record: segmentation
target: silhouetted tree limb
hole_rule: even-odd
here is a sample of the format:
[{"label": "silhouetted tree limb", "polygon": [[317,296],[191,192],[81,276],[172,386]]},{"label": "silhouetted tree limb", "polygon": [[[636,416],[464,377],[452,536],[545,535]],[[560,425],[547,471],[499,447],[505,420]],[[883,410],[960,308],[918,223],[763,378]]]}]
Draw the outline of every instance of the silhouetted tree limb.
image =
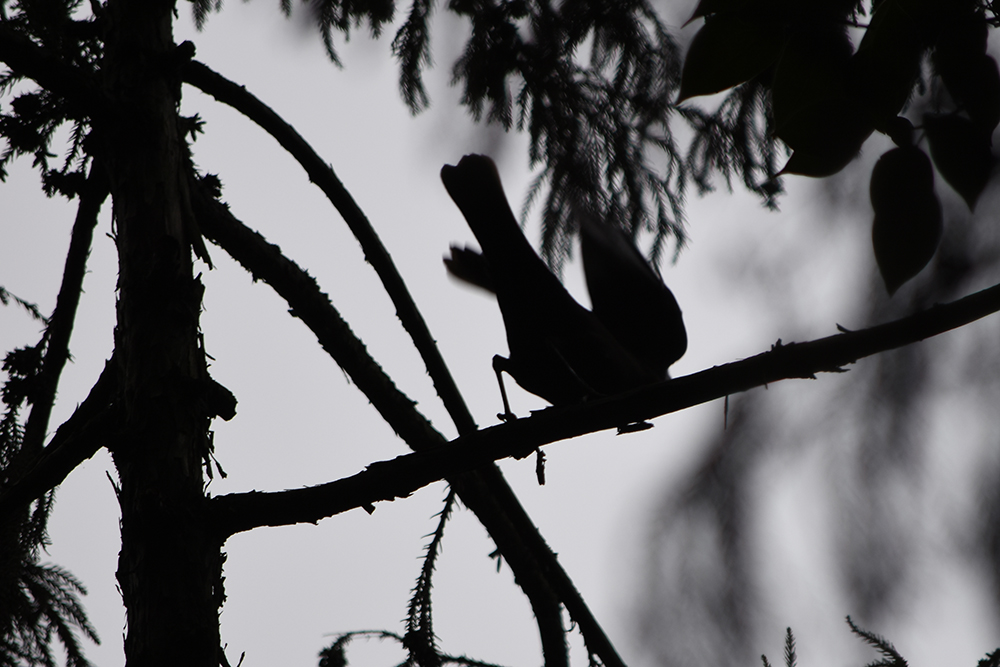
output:
[{"label": "silhouetted tree limb", "polygon": [[[0,497],[0,513],[12,511],[37,499],[56,486],[81,462],[94,454],[99,447],[99,429],[94,426],[94,420],[106,406],[110,395],[105,389],[108,382],[106,370],[86,401],[59,431],[47,447],[43,446],[61,372],[69,356],[69,341],[75,319],[98,213],[109,192],[102,165],[95,163],[79,192],[79,203],[64,267],[62,282],[54,311],[49,319],[39,348],[44,350],[38,374],[34,377],[30,399],[31,410],[25,424],[21,449],[26,458],[25,475],[9,486]],[[62,449],[69,442],[68,448]]]},{"label": "silhouetted tree limb", "polygon": [[103,165],[98,161],[91,166],[90,173],[79,194],[79,202],[63,273],[62,283],[57,298],[56,305],[45,332],[45,352],[35,391],[32,397],[32,408],[25,425],[23,445],[26,451],[41,450],[44,439],[61,372],[69,356],[69,342],[74,324],[94,231],[101,206],[109,194]]},{"label": "silhouetted tree limb", "polygon": [[820,372],[843,372],[845,366],[867,356],[908,345],[968,324],[1000,310],[1000,284],[971,295],[885,324],[802,343],[776,344],[769,352],[619,395],[568,407],[550,408],[534,413],[531,417],[491,427],[423,452],[405,455],[392,460],[373,463],[358,475],[311,488],[268,493],[233,494],[212,500],[219,533],[223,537],[262,525],[282,525],[315,521],[357,507],[370,507],[377,501],[406,497],[423,486],[494,460],[528,457],[540,446],[636,421],[654,418],[742,391],[786,379],[814,378]]},{"label": "silhouetted tree limb", "polygon": [[[447,441],[413,406],[413,402],[399,391],[343,320],[312,277],[257,233],[247,228],[233,216],[225,205],[201,192],[195,196],[194,205],[201,227],[207,238],[221,246],[257,278],[265,281],[288,302],[292,314],[301,319],[314,333],[323,347],[351,377],[397,434],[413,449],[420,451]],[[498,469],[490,465],[483,470],[449,479],[466,505],[475,512],[516,574],[517,581],[529,599],[538,620],[544,646],[550,657],[565,651],[565,639],[558,602],[565,604],[581,627],[590,633],[585,636],[588,647],[608,666],[623,664],[586,604],[572,586],[560,586],[554,595],[548,575],[555,570],[561,575],[554,578],[562,583],[570,581],[522,508]]]},{"label": "silhouetted tree limb", "polygon": [[0,516],[6,515],[20,507],[37,499],[58,485],[81,463],[92,456],[104,445],[114,418],[111,402],[115,391],[116,379],[115,362],[113,357],[107,364],[87,397],[57,430],[50,442],[39,454],[35,462],[27,467],[25,473],[0,496]]},{"label": "silhouetted tree limb", "polygon": [[426,325],[393,261],[368,219],[332,169],[295,129],[244,87],[229,80],[198,61],[191,61],[184,68],[185,81],[240,112],[267,132],[305,169],[311,181],[319,187],[341,215],[361,245],[366,259],[376,271],[396,309],[397,315],[412,339],[425,364],[437,391],[461,435],[475,430],[476,425]]},{"label": "silhouetted tree limb", "polygon": [[414,402],[400,391],[367,351],[363,342],[354,334],[312,276],[283,254],[278,247],[267,242],[264,237],[244,225],[232,215],[227,206],[211,198],[204,192],[195,192],[192,204],[202,230],[206,237],[224,249],[257,279],[265,281],[288,303],[291,315],[302,320],[316,336],[320,344],[352,379],[395,432],[414,449],[422,449],[444,442],[444,438],[414,406]]}]

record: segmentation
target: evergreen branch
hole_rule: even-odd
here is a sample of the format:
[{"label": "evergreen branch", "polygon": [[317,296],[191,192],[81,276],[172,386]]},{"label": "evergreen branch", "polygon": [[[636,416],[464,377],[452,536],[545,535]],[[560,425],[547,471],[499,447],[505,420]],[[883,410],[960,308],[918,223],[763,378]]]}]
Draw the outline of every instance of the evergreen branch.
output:
[{"label": "evergreen branch", "polygon": [[86,183],[80,193],[78,207],[64,269],[62,282],[54,310],[45,332],[45,351],[32,400],[32,408],[25,425],[23,445],[27,452],[32,453],[41,450],[48,425],[61,371],[69,357],[69,342],[74,324],[94,231],[100,209],[109,192],[102,165],[95,162]]},{"label": "evergreen branch", "polygon": [[411,662],[426,667],[440,664],[440,659],[433,630],[432,605],[431,591],[433,575],[443,540],[445,526],[453,511],[456,500],[456,492],[451,488],[446,498],[442,510],[438,513],[439,521],[430,541],[425,547],[425,554],[418,579],[413,589],[408,608],[405,644],[410,654]]},{"label": "evergreen branch", "polygon": [[80,118],[102,113],[110,107],[90,73],[56,58],[14,30],[0,23],[0,60],[20,76],[32,79],[41,87],[57,94],[70,101],[77,110],[75,115]]},{"label": "evergreen branch", "polygon": [[907,667],[907,662],[898,652],[892,644],[886,639],[875,633],[861,628],[854,623],[850,616],[847,616],[846,620],[852,632],[863,639],[866,643],[877,649],[884,657],[883,659],[875,662],[870,663],[865,667]]},{"label": "evergreen branch", "polygon": [[33,319],[46,323],[48,322],[37,305],[27,301],[8,291],[2,286],[0,286],[0,303],[6,306],[12,300],[26,310]]},{"label": "evergreen branch", "polygon": [[[653,257],[659,257],[663,241],[672,236],[680,247],[685,241],[681,207],[688,170],[669,126],[674,109],[670,102],[680,81],[680,49],[646,0],[636,0],[624,4],[608,2],[563,3],[556,8],[549,2],[451,4],[450,9],[469,18],[472,30],[464,51],[453,67],[453,83],[464,84],[462,101],[476,121],[484,117],[509,129],[514,126],[528,134],[530,164],[543,163],[541,179],[550,185],[543,207],[542,254],[556,270],[568,251],[576,225],[570,213],[575,205],[585,204],[609,222],[635,234],[648,230],[654,233]],[[579,52],[589,37],[590,65],[584,65]],[[663,177],[649,166],[651,157],[663,162]],[[520,86],[516,95],[511,95],[512,80]]]},{"label": "evergreen branch", "polygon": [[399,86],[405,102],[412,113],[416,114],[429,107],[429,100],[422,78],[422,69],[431,64],[430,46],[428,22],[433,6],[433,0],[413,0],[408,18],[397,32],[392,44],[393,55],[400,61],[400,69]]},{"label": "evergreen branch", "polygon": [[1000,647],[992,652],[987,654],[986,657],[978,661],[977,667],[1000,667]]},{"label": "evergreen branch", "polygon": [[341,215],[361,245],[367,261],[376,271],[396,309],[399,318],[421,356],[437,391],[460,433],[475,431],[476,425],[426,325],[393,261],[365,215],[333,171],[297,131],[270,108],[242,87],[229,80],[197,61],[191,61],[184,69],[185,81],[240,112],[267,132],[304,168],[311,181],[319,187]]},{"label": "evergreen branch", "polygon": [[843,366],[862,358],[921,341],[1000,311],[1000,284],[971,295],[885,324],[799,344],[775,345],[769,352],[626,393],[573,406],[545,409],[530,417],[484,429],[432,449],[373,463],[357,475],[314,487],[276,492],[254,492],[225,495],[210,500],[219,538],[258,527],[313,522],[356,507],[372,508],[375,502],[404,497],[429,484],[503,458],[525,458],[544,445],[628,423],[650,419],[733,394],[786,379],[814,378],[820,372],[843,372]]},{"label": "evergreen branch", "polygon": [[718,173],[724,178],[727,188],[731,191],[734,176],[738,176],[749,190],[759,195],[768,208],[777,209],[776,197],[784,191],[776,166],[779,143],[773,132],[769,97],[770,91],[761,78],[756,78],[736,87],[728,94],[715,112],[710,114],[693,105],[683,105],[676,110],[694,130],[695,135],[688,149],[686,167],[699,192],[703,194],[713,190],[712,175]]},{"label": "evergreen branch", "polygon": [[[411,448],[418,451],[446,443],[444,439],[398,390],[343,321],[310,275],[281,254],[280,250],[238,221],[224,205],[208,197],[202,188],[196,188],[194,203],[200,226],[207,238],[221,246],[258,279],[264,280],[289,304],[292,314],[300,318],[314,332],[321,344],[352,378],[390,425]],[[488,531],[514,572],[518,584],[528,597],[538,622],[543,640],[562,633],[561,602],[581,629],[590,652],[600,656],[606,667],[618,667],[624,665],[612,644],[496,466],[484,465],[482,469],[452,477],[447,480]],[[221,527],[221,540],[236,531]]]},{"label": "evergreen branch", "polygon": [[789,626],[786,630],[786,634],[784,652],[785,663],[786,667],[797,667],[797,657],[794,637],[791,629]]},{"label": "evergreen branch", "polygon": [[1,664],[56,665],[52,649],[53,633],[63,646],[66,657],[65,663],[70,667],[90,667],[74,630],[79,629],[85,637],[96,643],[100,643],[95,630],[87,618],[79,597],[86,594],[86,590],[72,574],[54,565],[40,565],[32,562],[24,565],[22,575],[7,600],[8,606],[5,610],[12,614],[8,633],[0,641],[0,660]]}]

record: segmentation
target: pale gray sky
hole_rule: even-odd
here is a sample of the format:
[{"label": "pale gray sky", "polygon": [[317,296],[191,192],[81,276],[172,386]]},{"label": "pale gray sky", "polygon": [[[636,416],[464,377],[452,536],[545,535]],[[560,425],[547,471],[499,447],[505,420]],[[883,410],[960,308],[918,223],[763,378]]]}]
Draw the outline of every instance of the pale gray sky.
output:
[{"label": "pale gray sky", "polygon": [[[440,259],[450,243],[474,240],[437,178],[440,167],[487,146],[456,105],[457,92],[446,87],[451,62],[443,32],[462,28],[450,19],[436,40],[432,111],[413,119],[400,101],[388,38],[371,43],[360,30],[340,51],[345,68],[339,71],[325,59],[319,40],[282,19],[275,2],[230,3],[197,35],[183,6],[176,38],[193,40],[198,59],[254,92],[293,125],[334,168],[393,254],[480,426],[493,424],[501,405],[489,359],[507,348],[496,302],[448,279]],[[254,282],[217,247],[209,246],[216,270],[202,268],[207,289],[202,324],[213,375],[239,397],[237,418],[215,424],[217,457],[230,476],[209,486],[214,494],[299,487],[352,475],[370,462],[405,454],[406,448],[269,287]],[[689,199],[691,247],[663,271],[684,312],[691,345],[672,373],[681,375],[764,351],[777,339],[828,336],[851,316],[850,301],[869,276],[866,224],[819,225],[823,203],[809,182],[793,179],[781,214],[768,213],[744,193]],[[244,666],[311,665],[337,632],[360,629],[402,630],[401,619],[446,487],[438,483],[403,501],[380,504],[371,517],[359,509],[312,526],[257,530],[229,540],[222,633],[232,665],[246,652]],[[705,434],[723,429],[723,405],[719,402],[656,420],[656,429],[622,438],[604,433],[550,446],[546,487],[535,484],[533,459],[501,465],[527,509],[629,664],[642,664],[629,628],[651,498],[692,469]],[[312,273],[379,362],[443,433],[455,434],[415,353],[355,240],[320,192],[273,140],[240,115],[185,86],[183,112],[201,114],[207,128],[194,146],[198,167],[221,176],[232,212]],[[458,511],[446,534],[436,581],[436,630],[445,651],[508,665],[539,665],[541,658],[532,615],[506,567],[496,574],[491,543],[470,511]],[[824,546],[807,538],[823,511],[807,482],[778,485],[772,491],[774,547],[774,628],[762,650],[778,665],[785,625],[796,628],[802,665],[838,666],[864,653],[847,631],[829,576],[803,564],[816,561]],[[114,579],[119,540],[117,506],[106,473],[114,468],[103,450],[62,484],[51,524],[51,559],[75,573],[91,590],[85,602],[104,644],[87,652],[100,667],[122,664],[123,612]],[[20,160],[0,192],[2,236],[18,240],[0,244],[0,285],[51,311],[74,208],[42,197],[28,160]],[[61,422],[85,395],[111,352],[116,264],[107,208],[91,256],[84,297],[52,427]],[[904,627],[890,637],[915,667],[939,663],[972,665],[989,646],[982,626],[954,622],[942,638]],[[512,207],[518,211],[529,179],[522,140],[514,138],[500,165]],[[37,342],[37,326],[15,307],[0,308],[0,348]],[[780,293],[755,291],[753,273],[773,268],[792,275]],[[968,583],[955,573],[934,604],[966,605]],[[811,234],[815,252],[787,266],[787,250]],[[515,388],[512,408],[520,415],[545,403]],[[354,665],[392,664],[402,652],[379,660],[359,642]],[[565,279],[583,301],[577,266],[569,266]],[[767,391],[807,392],[812,383],[794,382]],[[574,662],[585,665],[586,657],[575,637]]]}]

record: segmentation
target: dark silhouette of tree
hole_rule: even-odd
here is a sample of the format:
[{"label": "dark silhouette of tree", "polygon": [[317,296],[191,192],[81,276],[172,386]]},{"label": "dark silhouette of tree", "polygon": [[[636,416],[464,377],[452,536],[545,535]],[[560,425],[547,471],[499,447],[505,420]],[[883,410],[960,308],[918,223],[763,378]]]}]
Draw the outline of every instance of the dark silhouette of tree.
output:
[{"label": "dark silhouette of tree", "polygon": [[[621,665],[616,650],[493,463],[504,457],[526,457],[548,444],[590,432],[632,424],[783,379],[806,378],[948,331],[1000,310],[1000,285],[966,296],[962,279],[937,288],[949,304],[926,300],[893,314],[881,307],[877,326],[800,344],[778,344],[760,355],[681,378],[557,407],[499,426],[478,430],[400,274],[366,218],[331,168],[290,125],[244,88],[195,58],[195,44],[173,42],[174,2],[0,0],[0,90],[2,97],[0,178],[11,160],[31,155],[47,195],[76,199],[78,208],[59,295],[38,345],[8,352],[4,364],[0,497],[0,653],[8,664],[52,664],[56,639],[73,665],[87,665],[74,631],[94,636],[78,599],[82,585],[66,571],[37,563],[56,486],[99,448],[108,448],[117,472],[122,544],[117,575],[127,613],[126,657],[129,665],[227,665],[218,625],[224,595],[222,546],[231,535],[261,527],[318,521],[348,510],[402,497],[441,478],[452,487],[413,596],[404,636],[411,664],[480,663],[440,651],[432,626],[430,588],[441,531],[457,497],[478,516],[533,607],[547,666],[568,664],[564,609],[581,634],[594,664]],[[739,179],[771,207],[782,190],[776,165],[782,143],[795,151],[783,172],[822,176],[841,170],[875,130],[898,143],[873,174],[874,251],[890,292],[919,272],[937,246],[940,223],[931,186],[934,168],[973,206],[986,186],[988,139],[997,122],[1000,81],[981,35],[998,20],[992,9],[971,0],[884,0],[874,2],[701,1],[694,17],[705,18],[682,69],[680,48],[647,2],[547,2],[455,0],[445,8],[468,21],[472,32],[452,73],[472,116],[528,133],[530,162],[540,168],[527,204],[542,195],[543,255],[554,268],[567,255],[578,206],[633,236],[650,233],[655,262],[669,239],[684,244],[683,203],[689,181],[706,191],[715,175]],[[216,252],[225,252],[277,293],[413,453],[372,464],[356,475],[290,491],[207,494],[205,481],[221,469],[213,460],[212,419],[235,417],[236,397],[211,377],[198,322],[204,289],[194,259],[210,268]],[[297,160],[346,221],[389,295],[460,435],[448,443],[373,358],[309,273],[237,218],[222,199],[220,177],[196,169],[188,145],[204,129],[201,120],[178,113],[185,86],[193,86],[252,119]],[[98,212],[111,200],[119,268],[114,352],[84,402],[45,442]],[[415,113],[430,103],[421,76],[430,59],[433,2],[415,0],[393,40],[403,97]],[[336,39],[365,24],[378,36],[397,10],[390,0],[346,2],[319,0],[310,4],[329,57],[337,63]],[[736,556],[716,608],[738,621],[726,637],[737,643],[750,631]],[[921,120],[934,162],[926,156],[903,107],[927,77],[943,97]],[[714,112],[677,101],[734,87]],[[847,31],[866,12],[875,11],[856,52]],[[349,634],[324,651],[323,664],[342,664]],[[203,25],[222,2],[194,0],[195,20]],[[726,515],[726,544],[739,549],[738,518]],[[66,128],[66,157],[57,165],[51,157]],[[4,302],[14,299],[39,318],[38,309],[0,289]],[[889,420],[884,429],[903,433],[906,420]],[[855,629],[882,651],[883,639]],[[936,69],[921,77],[927,53]],[[911,377],[885,380],[915,387]]]}]

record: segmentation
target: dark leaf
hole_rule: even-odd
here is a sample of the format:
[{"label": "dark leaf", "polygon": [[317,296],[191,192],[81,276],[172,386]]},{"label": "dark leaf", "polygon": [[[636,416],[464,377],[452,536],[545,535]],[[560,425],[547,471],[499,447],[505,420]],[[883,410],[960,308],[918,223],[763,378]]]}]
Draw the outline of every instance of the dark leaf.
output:
[{"label": "dark leaf", "polygon": [[750,20],[728,14],[709,18],[693,39],[684,63],[679,101],[702,95],[713,94],[747,81],[761,72],[777,60],[781,52],[783,41],[783,29],[771,20]]},{"label": "dark leaf", "polygon": [[820,177],[831,175],[839,171],[855,157],[864,141],[872,131],[862,100],[854,95],[848,84],[852,46],[842,25],[816,22],[790,36],[775,70],[772,93],[776,135],[795,151],[782,172]]},{"label": "dark leaf", "polygon": [[962,94],[961,101],[976,127],[981,134],[988,139],[1000,121],[1000,71],[994,58],[987,55],[981,55],[969,66],[966,89]]},{"label": "dark leaf", "polygon": [[920,64],[925,46],[923,38],[923,27],[918,19],[919,15],[905,0],[884,0],[879,5],[851,63],[853,81],[864,100],[872,121],[876,128],[896,117],[909,99],[920,71]]},{"label": "dark leaf", "polygon": [[856,157],[860,149],[860,144],[856,145],[846,145],[839,149],[835,147],[827,151],[813,152],[806,150],[795,150],[778,175],[791,174],[821,178],[833,175],[840,171]]},{"label": "dark leaf", "polygon": [[940,116],[928,114],[923,119],[924,127],[934,162],[942,176],[963,198],[971,210],[975,208],[976,202],[986,185],[993,167],[994,162],[987,136],[980,133],[971,120],[955,115]]},{"label": "dark leaf", "polygon": [[942,230],[942,213],[940,203],[934,191],[933,169],[927,156],[919,147],[894,148],[883,155],[873,168],[870,187],[870,195],[875,214],[872,232],[873,248],[878,265],[890,296],[904,283],[913,277],[930,261],[936,250]]},{"label": "dark leaf", "polygon": [[802,109],[796,114],[787,119],[783,125],[776,129],[777,134],[791,149],[819,155],[846,156],[848,160],[856,155],[864,141],[873,131],[861,106],[855,99],[847,97],[828,100],[823,104]]},{"label": "dark leaf", "polygon": [[889,121],[886,125],[884,132],[894,143],[897,147],[908,147],[914,145],[914,128],[911,122],[906,118],[902,116],[897,116],[896,118]]},{"label": "dark leaf", "polygon": [[989,26],[984,12],[977,11],[974,4],[966,3],[968,10],[955,14],[952,20],[942,27],[937,40],[934,57],[936,61],[942,57],[947,60],[956,55],[982,55],[986,53]]},{"label": "dark leaf", "polygon": [[775,69],[772,85],[772,101],[776,129],[780,136],[783,127],[802,112],[808,113],[825,104],[831,99],[845,96],[849,61],[854,50],[847,35],[841,26],[828,27],[824,25],[814,29],[796,31],[790,36]]},{"label": "dark leaf", "polygon": [[970,10],[957,16],[944,27],[938,37],[932,58],[935,70],[958,105],[967,112],[982,133],[989,135],[1000,121],[1000,77],[995,60],[986,54],[986,46],[988,27],[984,13]]}]

